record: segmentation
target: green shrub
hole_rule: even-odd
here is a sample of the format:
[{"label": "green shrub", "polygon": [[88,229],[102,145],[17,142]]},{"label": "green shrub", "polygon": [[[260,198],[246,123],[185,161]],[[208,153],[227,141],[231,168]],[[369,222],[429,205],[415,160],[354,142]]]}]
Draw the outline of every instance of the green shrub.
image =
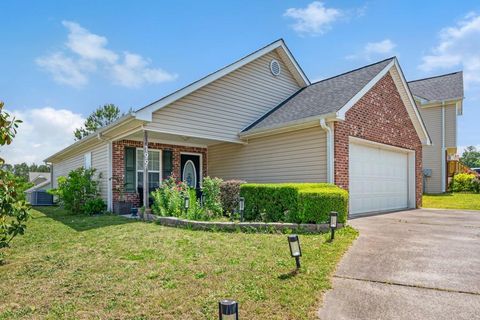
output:
[{"label": "green shrub", "polygon": [[339,222],[345,222],[348,214],[348,193],[344,190],[332,184],[320,183],[291,183],[269,184],[247,184],[249,183],[240,186],[242,196],[245,197],[245,211],[244,216],[246,220],[273,222],[277,221],[301,223],[323,223],[328,221],[330,211],[337,211],[339,215]]},{"label": "green shrub", "polygon": [[220,187],[222,180],[218,178],[205,177],[203,180],[202,187],[203,205],[203,209],[206,211],[205,214],[210,217],[221,216],[223,212],[222,207],[220,195]]},{"label": "green shrub", "polygon": [[235,212],[238,207],[238,202],[240,195],[240,185],[247,183],[241,180],[228,180],[224,181],[220,184],[220,192],[221,204],[224,212],[230,215]]},{"label": "green shrub", "polygon": [[480,193],[480,179],[479,177],[475,177],[477,178],[473,179],[472,184],[472,191],[476,193]]},{"label": "green shrub", "polygon": [[176,181],[174,177],[170,177],[170,178],[163,180],[159,188],[151,193],[153,198],[153,202],[152,209],[155,214],[162,216],[171,216],[178,217],[182,216],[184,209],[184,198],[188,190],[188,186],[184,182]]},{"label": "green shrub", "polygon": [[85,213],[85,205],[87,201],[98,198],[99,194],[99,183],[95,176],[96,169],[85,169],[82,167],[70,172],[66,178],[62,176],[58,178],[58,188],[48,191],[52,194],[58,197],[59,203],[67,210],[73,213]]},{"label": "green shrub", "polygon": [[107,206],[102,198],[96,198],[95,199],[91,199],[87,200],[84,207],[84,211],[85,213],[91,215],[104,213],[107,208]]},{"label": "green shrub", "polygon": [[476,183],[475,181],[476,177],[474,174],[462,173],[461,173],[454,176],[453,179],[451,189],[452,187],[452,191],[457,192],[474,192],[476,188]]}]

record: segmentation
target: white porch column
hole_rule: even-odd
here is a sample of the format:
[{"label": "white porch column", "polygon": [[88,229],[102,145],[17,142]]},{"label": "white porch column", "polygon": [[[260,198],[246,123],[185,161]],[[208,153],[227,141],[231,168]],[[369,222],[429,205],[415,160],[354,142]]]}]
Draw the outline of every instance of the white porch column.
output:
[{"label": "white porch column", "polygon": [[149,191],[148,170],[148,165],[149,161],[148,156],[148,132],[144,129],[143,148],[144,159],[143,182],[143,200],[145,211],[145,213],[148,213],[149,205]]}]

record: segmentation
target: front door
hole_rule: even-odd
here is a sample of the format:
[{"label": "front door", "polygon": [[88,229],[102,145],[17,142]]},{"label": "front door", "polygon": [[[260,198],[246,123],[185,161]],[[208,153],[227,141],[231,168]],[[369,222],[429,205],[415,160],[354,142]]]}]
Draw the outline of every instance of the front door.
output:
[{"label": "front door", "polygon": [[201,177],[200,172],[200,155],[185,154],[181,154],[181,180],[185,182],[190,188],[200,189],[200,181]]}]

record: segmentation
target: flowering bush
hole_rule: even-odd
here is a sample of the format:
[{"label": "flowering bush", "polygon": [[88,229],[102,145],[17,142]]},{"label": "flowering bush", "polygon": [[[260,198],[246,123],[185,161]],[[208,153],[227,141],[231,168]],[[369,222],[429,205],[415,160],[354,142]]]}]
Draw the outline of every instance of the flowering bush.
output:
[{"label": "flowering bush", "polygon": [[451,186],[453,192],[475,192],[477,188],[476,178],[475,174],[461,173],[454,176],[453,179]]},{"label": "flowering bush", "polygon": [[184,199],[187,194],[188,190],[188,186],[184,182],[178,181],[172,176],[164,180],[158,189],[152,192],[152,196],[154,200],[152,208],[154,213],[163,216],[171,216],[180,217],[183,213]]}]

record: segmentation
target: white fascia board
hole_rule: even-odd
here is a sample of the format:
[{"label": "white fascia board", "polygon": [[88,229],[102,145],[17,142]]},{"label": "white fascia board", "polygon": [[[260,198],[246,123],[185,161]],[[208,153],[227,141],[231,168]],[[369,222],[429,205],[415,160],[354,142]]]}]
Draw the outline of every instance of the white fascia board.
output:
[{"label": "white fascia board", "polygon": [[145,121],[152,121],[152,113],[172,103],[201,88],[226,75],[257,59],[258,58],[278,48],[282,48],[293,64],[303,80],[305,86],[309,86],[310,82],[292,55],[282,39],[280,39],[265,47],[231,64],[197,81],[190,84],[183,88],[178,90],[151,104],[135,112],[135,115],[137,119]]},{"label": "white fascia board", "polygon": [[297,120],[291,121],[277,125],[264,128],[254,129],[239,133],[240,139],[248,139],[277,134],[317,126],[321,126],[319,121],[323,119],[327,121],[335,121],[342,120],[337,118],[335,113],[323,114],[325,115],[314,116]]},{"label": "white fascia board", "polygon": [[417,118],[421,128],[417,128],[414,123],[415,128],[422,133],[425,139],[422,139],[422,142],[426,145],[432,145],[432,143],[429,135],[427,131],[424,123],[423,120],[420,115],[416,104],[413,96],[409,88],[406,80],[402,70],[398,62],[397,58],[394,58],[394,63],[397,70],[400,76],[403,85],[407,93],[409,100]]}]

